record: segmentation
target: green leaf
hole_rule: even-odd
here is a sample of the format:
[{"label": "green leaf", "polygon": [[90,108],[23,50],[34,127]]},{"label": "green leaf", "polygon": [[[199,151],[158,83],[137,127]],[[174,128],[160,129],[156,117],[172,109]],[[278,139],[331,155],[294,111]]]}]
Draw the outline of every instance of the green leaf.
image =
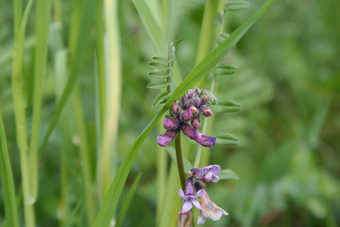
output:
[{"label": "green leaf", "polygon": [[234,101],[230,100],[220,102],[220,100],[217,105],[211,106],[211,109],[215,112],[227,113],[228,112],[236,112],[240,111],[241,107],[242,106],[238,103]]},{"label": "green leaf", "polygon": [[151,68],[162,69],[167,69],[168,67],[167,63],[157,62],[153,62],[155,61],[147,63],[147,66]]},{"label": "green leaf", "polygon": [[239,177],[236,173],[231,170],[227,169],[223,169],[225,170],[222,170],[220,174],[218,176],[220,179],[221,180],[233,179],[237,179],[238,181]]},{"label": "green leaf", "polygon": [[[176,152],[174,148],[172,147],[167,147],[166,149],[171,158],[173,162],[177,165]],[[184,169],[186,173],[192,169],[193,167],[193,166],[190,161],[183,157],[183,161]]]},{"label": "green leaf", "polygon": [[[214,67],[236,44],[243,36],[250,27],[258,20],[274,1],[275,0],[269,0],[266,4],[251,17],[248,20],[232,33],[230,37],[215,49],[195,67],[183,81],[175,90],[161,110],[154,117],[138,137],[132,146],[124,160],[120,166],[111,184],[111,185],[104,198],[97,217],[94,222],[93,226],[98,227],[107,226],[114,215],[115,214],[119,198],[122,192],[123,188],[133,163],[142,144],[145,139],[160,118],[171,106],[173,102],[181,97],[187,90],[191,88],[204,77],[207,73],[211,71]],[[135,4],[140,1],[134,1]]]},{"label": "green leaf", "polygon": [[90,44],[91,38],[88,34],[90,34],[91,29],[93,20],[93,0],[83,3],[80,22],[82,21],[81,25],[77,26],[77,28],[73,28],[80,30],[75,33],[76,35],[75,39],[77,40],[74,54],[71,60],[72,62],[68,80],[61,97],[55,112],[51,120],[39,151],[41,155],[54,128],[65,105],[69,98],[72,91],[77,80],[78,73],[81,67],[83,62],[85,61],[86,53]]},{"label": "green leaf", "polygon": [[219,65],[221,66],[217,66],[214,71],[215,71],[215,74],[219,76],[230,75],[234,74],[237,70],[237,67],[230,65]]},{"label": "green leaf", "polygon": [[225,41],[225,40],[231,35],[227,33],[223,33],[217,37],[216,40],[219,44]]},{"label": "green leaf", "polygon": [[7,146],[7,141],[4,127],[1,112],[0,113],[0,140],[1,144],[0,151],[0,173],[3,192],[4,204],[6,218],[7,222],[7,226],[19,227],[19,225],[17,208],[15,194],[15,189],[13,175],[10,159]]},{"label": "green leaf", "polygon": [[117,225],[115,226],[119,227],[122,226],[124,218],[129,207],[131,203],[133,197],[136,191],[140,181],[142,174],[143,173],[139,173],[135,180],[134,181],[127,194],[124,200],[124,202],[120,211],[119,217],[117,221]]},{"label": "green leaf", "polygon": [[160,93],[155,97],[155,98],[152,103],[152,107],[156,107],[160,105],[161,104],[166,102],[170,95],[166,92],[164,91]]},{"label": "green leaf", "polygon": [[167,64],[168,63],[168,59],[164,57],[152,57],[152,60],[156,62],[161,62],[159,63]]},{"label": "green leaf", "polygon": [[148,72],[147,75],[149,76],[166,76],[167,78],[167,72],[168,74],[167,70],[159,70],[157,71]]},{"label": "green leaf", "polygon": [[154,81],[156,82],[152,82],[147,85],[147,88],[153,89],[157,89],[166,88],[168,85],[167,81]]},{"label": "green leaf", "polygon": [[238,11],[243,10],[249,8],[250,4],[248,1],[230,1],[225,4],[224,10],[227,11]]},{"label": "green leaf", "polygon": [[216,139],[216,144],[231,145],[237,145],[239,143],[239,139],[236,137],[230,134],[223,134],[225,135],[217,136]]}]

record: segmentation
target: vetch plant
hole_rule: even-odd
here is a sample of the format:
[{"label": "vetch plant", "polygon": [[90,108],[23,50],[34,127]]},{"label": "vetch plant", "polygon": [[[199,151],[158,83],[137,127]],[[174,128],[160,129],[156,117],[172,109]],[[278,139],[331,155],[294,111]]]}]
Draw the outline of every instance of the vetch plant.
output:
[{"label": "vetch plant", "polygon": [[[195,88],[196,89],[191,89],[180,98],[179,105],[176,100],[169,111],[173,117],[167,116],[164,121],[164,128],[167,129],[166,133],[158,136],[157,139],[159,145],[163,147],[167,146],[175,137],[179,139],[181,129],[187,137],[206,147],[211,147],[215,145],[216,141],[216,137],[207,136],[197,131],[200,125],[200,115],[207,116],[211,116],[213,111],[204,105],[211,104],[216,104],[217,100],[212,94],[206,91]],[[187,173],[190,175],[186,180],[184,185],[184,171],[180,140],[175,141],[177,164],[182,186],[178,191],[178,194],[183,200],[182,208],[178,215],[179,226],[184,226],[190,216],[192,218],[191,210],[194,206],[200,210],[200,215],[197,221],[198,224],[204,224],[206,219],[208,218],[214,221],[220,220],[223,215],[228,215],[228,213],[210,200],[206,189],[199,181],[208,184],[213,182],[216,183],[220,180],[218,176],[221,172],[221,167],[218,165],[211,165],[201,168],[193,168]],[[195,199],[200,198],[200,203]]]}]

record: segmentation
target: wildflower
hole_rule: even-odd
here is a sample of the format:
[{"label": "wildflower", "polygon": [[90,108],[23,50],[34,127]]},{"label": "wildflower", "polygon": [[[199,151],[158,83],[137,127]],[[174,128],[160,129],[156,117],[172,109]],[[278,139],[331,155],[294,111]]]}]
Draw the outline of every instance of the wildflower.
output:
[{"label": "wildflower", "polygon": [[198,219],[197,224],[204,224],[207,217],[214,221],[217,221],[221,219],[223,215],[228,215],[228,213],[223,209],[219,207],[214,203],[211,201],[208,195],[206,190],[202,184],[196,181],[195,186],[195,187],[197,191],[201,191],[200,201],[201,207],[201,211]]},{"label": "wildflower", "polygon": [[201,196],[203,191],[199,190],[198,190],[196,194],[195,193],[193,183],[193,181],[191,177],[189,177],[186,182],[186,191],[185,195],[182,189],[180,189],[178,190],[178,194],[181,198],[185,199],[184,200],[182,208],[182,212],[183,214],[188,212],[192,209],[192,205],[196,206],[199,209],[201,209],[201,205],[196,200],[196,198]]},{"label": "wildflower", "polygon": [[190,174],[190,175],[194,177],[195,179],[200,180],[205,183],[208,184],[212,182],[216,183],[219,181],[219,177],[217,176],[221,171],[221,167],[218,165],[210,165],[199,169],[200,168],[195,168],[191,169]]},{"label": "wildflower", "polygon": [[[158,144],[163,147],[168,145],[176,136],[182,130],[185,135],[194,140],[198,143],[206,147],[210,147],[216,144],[216,138],[214,137],[207,136],[197,131],[197,130],[200,125],[200,115],[207,117],[212,115],[212,111],[203,105],[214,102],[215,98],[210,94],[209,95],[206,91],[202,91],[197,88],[195,89],[191,89],[184,95],[180,98],[179,104],[175,101],[171,108],[171,113],[174,117],[166,117],[164,121],[164,128],[167,130],[166,133],[158,136]],[[190,121],[191,125],[188,123]]]}]

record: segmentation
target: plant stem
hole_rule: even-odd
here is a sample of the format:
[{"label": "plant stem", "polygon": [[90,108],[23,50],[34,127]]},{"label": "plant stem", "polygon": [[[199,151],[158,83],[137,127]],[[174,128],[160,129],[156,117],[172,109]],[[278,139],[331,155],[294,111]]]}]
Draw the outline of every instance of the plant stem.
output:
[{"label": "plant stem", "polygon": [[179,132],[175,139],[176,156],[178,169],[180,179],[181,183],[182,189],[185,190],[185,176],[184,171],[183,160],[181,146],[181,137],[180,132]]}]

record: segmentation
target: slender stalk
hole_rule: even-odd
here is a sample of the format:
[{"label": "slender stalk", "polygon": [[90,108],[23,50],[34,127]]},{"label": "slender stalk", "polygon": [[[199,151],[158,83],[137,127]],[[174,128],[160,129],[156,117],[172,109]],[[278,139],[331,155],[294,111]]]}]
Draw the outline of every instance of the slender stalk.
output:
[{"label": "slender stalk", "polygon": [[94,210],[95,206],[92,194],[92,186],[91,167],[90,162],[89,151],[87,141],[87,136],[86,129],[84,121],[84,117],[83,110],[81,104],[80,92],[78,87],[76,83],[73,93],[73,109],[75,117],[77,130],[79,134],[80,144],[80,155],[82,162],[82,166],[84,178],[84,188],[86,208],[87,215],[86,217],[88,222],[91,223],[94,219]]},{"label": "slender stalk", "polygon": [[6,137],[5,130],[2,118],[1,111],[0,112],[0,140],[1,144],[0,151],[0,173],[2,185],[4,202],[5,211],[7,224],[12,227],[17,227],[19,226],[17,206],[16,205],[15,188],[12,169],[11,165],[10,158],[7,146],[7,141]]},{"label": "slender stalk", "polygon": [[181,133],[179,132],[175,139],[176,156],[178,169],[181,185],[183,190],[185,190],[185,175],[184,170],[183,159],[181,147]]},{"label": "slender stalk", "polygon": [[196,57],[196,66],[203,59],[207,56],[211,49],[212,45],[213,39],[215,32],[214,33],[215,26],[214,26],[217,14],[218,1],[214,0],[207,0],[206,3],[204,11],[203,19],[199,42],[198,49]]},{"label": "slender stalk", "polygon": [[[216,15],[219,14],[223,15],[221,23],[220,23],[216,26],[214,36],[215,40],[219,35],[223,33],[225,20],[223,19],[225,18],[224,11],[224,6],[226,2],[226,0],[220,0],[218,3],[216,10]],[[197,149],[194,165],[195,168],[198,168],[201,161],[202,153],[202,146],[198,146]],[[205,118],[204,120],[202,133],[204,134],[207,132],[208,128],[208,126],[209,118]],[[210,91],[213,93],[215,89],[216,80],[216,76],[213,76],[212,80],[211,85]],[[204,153],[203,158],[204,165],[208,163],[209,155],[210,155],[209,151],[208,151]],[[214,45],[216,46],[217,44],[215,41]]]},{"label": "slender stalk", "polygon": [[[20,30],[16,37],[13,58],[12,89],[13,102],[14,114],[16,126],[16,130],[17,142],[20,152],[20,159],[23,194],[24,199],[23,201],[25,221],[25,225],[28,227],[32,227],[35,226],[35,222],[33,202],[34,200],[30,192],[29,170],[28,159],[27,127],[26,123],[26,119],[24,99],[23,91],[22,87],[23,75],[23,65],[25,34],[26,27],[28,15],[30,11],[33,1],[31,0],[27,4],[25,10],[22,20],[20,22],[15,21],[16,27],[20,23]],[[15,17],[15,20],[19,19],[19,17]]]}]

